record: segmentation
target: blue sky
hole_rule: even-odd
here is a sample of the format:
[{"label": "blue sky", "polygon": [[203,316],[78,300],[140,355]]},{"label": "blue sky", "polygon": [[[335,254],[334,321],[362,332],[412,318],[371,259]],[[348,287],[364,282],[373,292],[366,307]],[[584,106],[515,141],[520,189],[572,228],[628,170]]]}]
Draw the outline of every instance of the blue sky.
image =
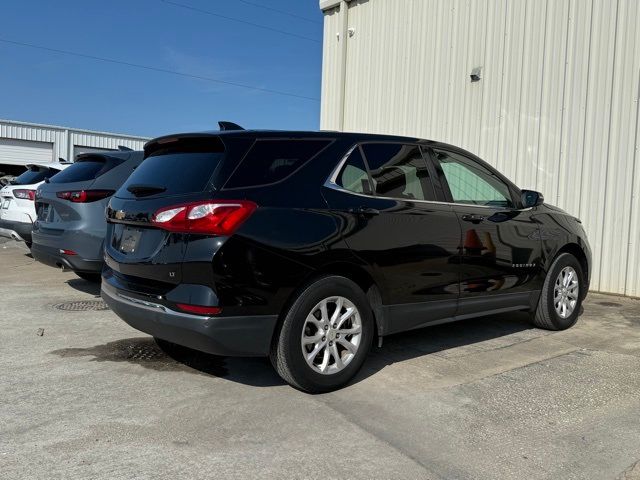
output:
[{"label": "blue sky", "polygon": [[[248,128],[315,129],[319,128],[322,22],[317,0],[245,0],[251,3],[282,10],[309,20],[282,14],[247,4],[239,0],[61,0],[55,1],[27,0],[18,2],[4,2],[0,9],[0,39],[32,44],[238,83],[310,97],[316,100],[291,97],[82,58],[0,42],[0,118],[146,136],[182,131],[215,129],[220,119],[234,121]],[[236,18],[312,39],[308,40],[220,18],[184,6]]]}]

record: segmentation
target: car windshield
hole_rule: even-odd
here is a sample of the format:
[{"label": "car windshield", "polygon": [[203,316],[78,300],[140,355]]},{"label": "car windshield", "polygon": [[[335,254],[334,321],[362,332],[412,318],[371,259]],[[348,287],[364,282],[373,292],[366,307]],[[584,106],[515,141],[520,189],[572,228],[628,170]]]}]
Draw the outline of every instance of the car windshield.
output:
[{"label": "car windshield", "polygon": [[10,183],[13,185],[30,185],[38,183],[43,181],[47,178],[51,177],[58,173],[58,170],[50,168],[46,168],[33,166],[26,171],[20,175]]}]

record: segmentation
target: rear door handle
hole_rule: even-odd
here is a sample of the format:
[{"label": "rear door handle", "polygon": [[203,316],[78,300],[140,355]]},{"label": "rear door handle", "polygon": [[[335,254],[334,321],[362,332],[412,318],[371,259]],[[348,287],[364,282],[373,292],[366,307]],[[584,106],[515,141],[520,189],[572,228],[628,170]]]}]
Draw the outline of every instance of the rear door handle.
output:
[{"label": "rear door handle", "polygon": [[369,207],[365,207],[361,206],[356,208],[350,209],[350,212],[353,213],[365,216],[374,216],[380,214],[380,211],[377,209]]},{"label": "rear door handle", "polygon": [[470,214],[466,214],[461,217],[463,221],[472,222],[470,223],[478,224],[482,222],[486,219],[486,217],[479,215]]}]

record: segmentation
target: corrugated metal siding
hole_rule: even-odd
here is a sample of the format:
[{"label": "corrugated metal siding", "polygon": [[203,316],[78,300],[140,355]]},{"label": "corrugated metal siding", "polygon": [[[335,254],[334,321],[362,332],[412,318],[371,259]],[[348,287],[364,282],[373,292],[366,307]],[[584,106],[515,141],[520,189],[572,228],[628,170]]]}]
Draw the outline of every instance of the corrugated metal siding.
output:
[{"label": "corrugated metal siding", "polygon": [[23,124],[5,121],[0,120],[0,138],[51,143],[53,146],[53,156],[52,161],[57,161],[58,158],[67,158],[67,138],[64,130],[48,128],[37,128],[28,124]]},{"label": "corrugated metal siding", "polygon": [[53,161],[58,161],[59,157],[72,162],[74,155],[74,146],[81,146],[114,149],[121,145],[137,150],[142,149],[144,144],[148,139],[143,137],[137,137],[99,132],[69,129],[62,127],[27,123],[4,120],[0,120],[0,138],[51,143],[53,147]]},{"label": "corrugated metal siding", "polygon": [[325,12],[324,31],[324,36],[325,48],[323,49],[322,88],[321,125],[339,125],[340,104],[341,63],[340,58],[341,26],[339,9],[335,8]]},{"label": "corrugated metal siding", "polygon": [[[592,289],[640,297],[640,124],[640,1],[629,0],[353,0],[348,6],[348,26],[356,31],[348,40],[343,130],[408,135],[440,140],[460,145],[493,164],[522,187],[541,190],[549,201],[582,218],[594,251]],[[340,90],[340,51],[335,38],[338,26],[336,8],[325,18],[322,129],[340,129],[335,93]],[[469,73],[476,66],[483,67],[481,82],[470,83]]]},{"label": "corrugated metal siding", "polygon": [[74,152],[76,146],[99,148],[114,150],[121,146],[122,146],[136,150],[140,150],[144,147],[145,140],[122,137],[109,136],[108,134],[102,134],[75,132],[70,132],[70,147],[74,148]]},{"label": "corrugated metal siding", "polygon": [[50,163],[53,161],[53,144],[49,142],[43,142],[31,140],[21,140],[9,139],[0,137],[0,164],[7,165],[25,165],[31,163],[41,163],[39,162]]}]

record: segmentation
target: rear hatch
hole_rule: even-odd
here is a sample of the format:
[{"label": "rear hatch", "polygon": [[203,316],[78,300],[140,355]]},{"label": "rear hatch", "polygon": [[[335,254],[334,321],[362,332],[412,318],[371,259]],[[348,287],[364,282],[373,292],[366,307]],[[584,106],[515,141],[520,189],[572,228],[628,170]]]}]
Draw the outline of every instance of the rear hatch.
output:
[{"label": "rear hatch", "polygon": [[54,235],[58,235],[67,230],[81,227],[83,210],[81,206],[87,203],[102,203],[102,212],[109,198],[120,185],[115,185],[109,173],[127,161],[137,152],[115,152],[102,154],[86,154],[78,156],[75,163],[49,180],[38,188],[36,202],[36,208],[38,223],[37,228],[40,233]]},{"label": "rear hatch", "polygon": [[216,176],[225,156],[225,145],[217,135],[206,136],[166,137],[149,143],[145,150],[145,159],[110,200],[107,210],[108,228],[105,244],[106,262],[128,289],[141,293],[159,295],[181,282],[182,275],[182,263],[190,234],[169,231],[152,225],[154,214],[160,210],[213,198],[216,190]]}]

